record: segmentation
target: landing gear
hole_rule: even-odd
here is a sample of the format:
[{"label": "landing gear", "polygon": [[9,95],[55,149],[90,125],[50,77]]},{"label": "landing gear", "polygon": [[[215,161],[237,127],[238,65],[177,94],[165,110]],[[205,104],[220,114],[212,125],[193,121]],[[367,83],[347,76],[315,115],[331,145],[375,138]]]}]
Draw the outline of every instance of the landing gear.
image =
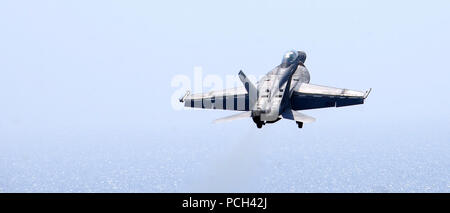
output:
[{"label": "landing gear", "polygon": [[256,124],[257,126],[257,128],[261,129],[263,125],[263,123],[261,122]]},{"label": "landing gear", "polygon": [[265,123],[259,119],[261,118],[259,117],[253,117],[254,124],[255,122],[257,126],[257,128],[261,129],[259,128],[263,128],[262,127]]},{"label": "landing gear", "polygon": [[297,122],[299,121],[295,122],[298,124],[298,128],[302,128],[303,126],[303,122]]}]

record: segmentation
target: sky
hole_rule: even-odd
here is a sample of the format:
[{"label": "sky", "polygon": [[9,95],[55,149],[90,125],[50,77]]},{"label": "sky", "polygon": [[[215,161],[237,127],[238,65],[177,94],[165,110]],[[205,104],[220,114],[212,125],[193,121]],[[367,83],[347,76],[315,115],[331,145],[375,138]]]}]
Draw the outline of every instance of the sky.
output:
[{"label": "sky", "polygon": [[[450,1],[219,1],[69,1],[47,1],[5,0],[0,2],[0,192],[450,192],[450,95],[448,53],[450,46]],[[221,124],[213,124],[212,120],[235,113],[228,111],[198,110],[177,110],[172,107],[173,95],[180,88],[172,86],[174,76],[183,75],[193,78],[195,67],[201,67],[204,75],[236,75],[241,68],[248,75],[261,76],[280,63],[283,53],[290,49],[304,50],[308,56],[306,63],[311,75],[311,83],[358,90],[374,88],[364,105],[303,111],[318,120],[299,129],[294,122],[283,120],[258,130],[250,118]]]}]

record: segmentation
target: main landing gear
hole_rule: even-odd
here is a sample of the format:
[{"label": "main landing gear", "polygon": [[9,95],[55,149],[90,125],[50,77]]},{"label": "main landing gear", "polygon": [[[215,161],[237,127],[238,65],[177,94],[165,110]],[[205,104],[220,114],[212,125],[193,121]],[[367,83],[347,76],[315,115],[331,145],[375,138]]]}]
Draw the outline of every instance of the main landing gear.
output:
[{"label": "main landing gear", "polygon": [[262,127],[265,123],[259,119],[261,118],[259,117],[254,117],[252,118],[255,123],[256,123],[257,127],[257,128],[261,129]]},{"label": "main landing gear", "polygon": [[296,124],[297,122],[298,128],[302,128],[303,126],[303,122],[298,122],[297,120]]},{"label": "main landing gear", "polygon": [[260,122],[256,124],[257,126],[257,128],[261,129],[264,124],[261,122]]}]

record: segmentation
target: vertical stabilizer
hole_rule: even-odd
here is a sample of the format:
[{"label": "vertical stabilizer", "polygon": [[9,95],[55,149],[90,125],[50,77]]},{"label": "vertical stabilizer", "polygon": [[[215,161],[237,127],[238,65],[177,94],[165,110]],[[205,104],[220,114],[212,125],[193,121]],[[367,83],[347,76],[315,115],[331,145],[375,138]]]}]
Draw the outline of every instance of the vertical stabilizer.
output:
[{"label": "vertical stabilizer", "polygon": [[255,86],[247,77],[243,72],[242,70],[241,70],[238,75],[246,90],[249,95],[249,107],[250,109],[254,109],[254,105],[256,104],[257,98],[257,94],[258,92],[256,87]]}]

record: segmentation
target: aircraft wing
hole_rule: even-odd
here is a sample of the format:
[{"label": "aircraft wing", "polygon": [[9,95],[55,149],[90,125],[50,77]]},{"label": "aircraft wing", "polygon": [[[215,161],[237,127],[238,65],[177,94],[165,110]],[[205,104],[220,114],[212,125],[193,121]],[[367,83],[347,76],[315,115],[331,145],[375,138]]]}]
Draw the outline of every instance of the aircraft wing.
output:
[{"label": "aircraft wing", "polygon": [[207,93],[193,94],[188,93],[180,99],[180,102],[184,102],[185,107],[199,108],[208,109],[219,109],[223,110],[244,111],[249,111],[249,96],[247,91],[245,87],[238,87],[236,88],[213,91]]},{"label": "aircraft wing", "polygon": [[294,89],[293,93],[291,97],[291,106],[293,110],[301,110],[321,108],[332,107],[339,107],[362,104],[364,103],[364,98],[365,100],[370,92],[370,90],[366,92],[357,91],[316,85],[312,84],[302,83]]}]

